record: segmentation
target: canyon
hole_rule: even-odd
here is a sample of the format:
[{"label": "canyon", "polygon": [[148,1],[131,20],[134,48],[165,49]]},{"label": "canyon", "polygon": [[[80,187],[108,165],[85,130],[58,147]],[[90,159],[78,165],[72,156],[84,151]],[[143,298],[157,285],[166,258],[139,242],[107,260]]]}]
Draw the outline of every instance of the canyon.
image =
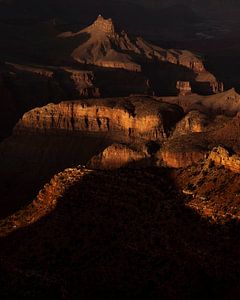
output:
[{"label": "canyon", "polygon": [[[67,5],[62,1],[35,1],[34,6],[29,0],[0,0],[0,32],[1,36],[0,59],[0,248],[0,297],[4,299],[38,298],[75,299],[134,299],[142,297],[148,299],[239,299],[239,236],[240,202],[239,178],[240,168],[240,105],[238,59],[238,23],[239,5],[222,1],[143,1],[80,1],[70,0]],[[228,55],[235,66],[229,64]]]},{"label": "canyon", "polygon": [[[79,31],[58,34],[54,30],[54,36],[48,41],[49,47],[41,50],[41,56],[31,60],[32,54],[28,53],[27,58],[7,58],[1,62],[0,69],[2,80],[6,86],[1,86],[2,99],[10,97],[5,94],[7,89],[11,90],[11,100],[3,102],[11,102],[11,106],[4,107],[5,115],[10,116],[3,123],[1,127],[1,136],[5,137],[9,135],[18,119],[27,111],[37,106],[41,106],[51,102],[56,103],[65,100],[73,100],[81,98],[128,96],[134,94],[140,94],[162,96],[173,96],[184,95],[188,96],[192,93],[198,93],[204,95],[215,94],[223,91],[224,87],[211,72],[207,70],[201,57],[187,50],[166,49],[146,41],[140,37],[132,37],[125,32],[117,30],[113,20],[99,16],[91,25]],[[54,49],[58,49],[57,54]]]},{"label": "canyon", "polygon": [[[41,186],[55,174],[68,167],[84,165],[92,169],[116,169],[121,167],[134,168],[162,167],[179,168],[185,168],[202,162],[210,155],[212,149],[220,145],[240,155],[239,142],[239,114],[232,118],[232,105],[229,106],[229,111],[220,108],[221,103],[225,109],[225,98],[231,91],[214,96],[201,96],[201,102],[211,104],[210,97],[223,100],[219,102],[216,110],[207,105],[202,111],[192,110],[188,112],[184,104],[180,107],[182,96],[179,96],[177,105],[176,97],[158,97],[139,95],[124,97],[67,101],[35,108],[24,114],[14,128],[12,135],[3,141],[0,145],[0,173],[3,180],[0,186],[2,197],[2,216],[6,216],[30,202]],[[194,95],[182,97],[190,103]],[[15,207],[10,204],[8,198],[14,199]],[[219,111],[224,111],[226,115],[219,115]],[[16,194],[16,190],[23,191]],[[14,189],[8,188],[14,185]]]},{"label": "canyon", "polygon": [[[15,199],[18,208],[30,200],[43,183],[56,173],[67,167],[75,166],[80,164],[85,165],[95,156],[100,154],[106,148],[114,143],[125,144],[127,148],[135,148],[136,161],[145,156],[149,161],[152,157],[148,152],[148,142],[152,142],[157,145],[169,135],[172,127],[180,120],[183,115],[182,109],[176,105],[160,102],[148,96],[134,96],[125,98],[94,99],[63,102],[58,104],[49,104],[41,108],[36,108],[25,114],[16,125],[11,136],[3,141],[0,146],[0,174],[4,179],[1,185],[2,196],[2,214],[5,215],[15,209],[8,201],[9,197]],[[115,157],[128,163],[132,151],[128,150],[126,159],[124,160],[125,151]],[[14,190],[8,188],[9,184],[15,186]],[[20,195],[14,191],[18,189],[22,191]]]}]

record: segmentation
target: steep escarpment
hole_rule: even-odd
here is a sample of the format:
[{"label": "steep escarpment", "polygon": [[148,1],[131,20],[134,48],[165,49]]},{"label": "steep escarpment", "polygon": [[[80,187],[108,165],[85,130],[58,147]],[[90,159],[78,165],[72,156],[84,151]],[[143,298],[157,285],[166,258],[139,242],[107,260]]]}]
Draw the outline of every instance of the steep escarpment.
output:
[{"label": "steep escarpment", "polygon": [[24,65],[9,63],[1,65],[4,71],[0,76],[0,101],[1,105],[0,132],[0,138],[8,136],[20,117],[27,111],[35,107],[44,105],[50,102],[57,103],[61,100],[70,99],[94,97],[99,97],[100,93],[95,82],[94,76],[91,72],[74,70],[70,68],[66,70],[60,67],[48,67],[32,65],[28,64]]},{"label": "steep escarpment", "polygon": [[18,64],[8,62],[2,65],[4,72],[1,76],[0,88],[2,113],[0,135],[6,136],[10,133],[20,117],[26,112],[33,108],[45,105],[49,103],[59,103],[60,101],[69,100],[105,97],[126,96],[133,94],[151,94],[152,90],[149,84],[149,80],[142,74],[137,74],[122,70],[118,72],[104,68],[94,69],[90,68],[63,66],[48,66],[33,64]]},{"label": "steep escarpment", "polygon": [[42,108],[37,108],[25,114],[16,126],[14,130],[16,134],[23,132],[30,133],[41,133],[46,134],[66,132],[77,132],[106,134],[116,136],[121,135],[121,138],[140,138],[148,140],[160,140],[166,138],[170,131],[172,126],[183,116],[182,112],[179,107],[159,102],[150,97],[136,97],[82,101],[64,102],[57,104],[50,104]]},{"label": "steep escarpment", "polygon": [[[6,62],[6,67],[8,70],[8,72],[12,72],[16,73],[15,78],[12,78],[12,85],[17,87],[19,90],[16,91],[16,96],[20,96],[21,88],[21,84],[23,85],[27,82],[34,84],[35,80],[40,85],[44,92],[41,99],[38,104],[41,104],[41,100],[45,98],[46,99],[51,100],[59,96],[62,99],[66,98],[71,99],[74,97],[99,97],[100,95],[99,90],[95,82],[95,76],[93,72],[87,70],[75,69],[69,67],[36,65],[32,64],[18,64],[14,63]],[[29,97],[27,89],[26,92],[26,97]],[[33,90],[32,94],[35,92]]]}]

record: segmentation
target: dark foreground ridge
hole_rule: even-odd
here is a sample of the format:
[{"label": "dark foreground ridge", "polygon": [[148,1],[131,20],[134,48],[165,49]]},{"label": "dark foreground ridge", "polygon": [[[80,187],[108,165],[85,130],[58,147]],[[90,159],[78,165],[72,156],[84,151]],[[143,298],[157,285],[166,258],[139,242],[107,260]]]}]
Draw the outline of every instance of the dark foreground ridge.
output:
[{"label": "dark foreground ridge", "polygon": [[[132,299],[142,297],[153,299],[235,299],[238,292],[239,250],[239,224],[232,221],[223,225],[213,224],[201,218],[186,206],[186,200],[176,187],[169,171],[161,169],[102,171],[87,171],[78,180],[70,179],[74,173],[85,172],[72,169],[59,174],[43,191],[42,205],[49,203],[49,212],[36,222],[1,238],[0,259],[1,276],[0,281],[2,298],[40,299],[49,296],[53,299]],[[64,181],[66,189],[62,189]],[[55,208],[51,210],[52,202]]]}]

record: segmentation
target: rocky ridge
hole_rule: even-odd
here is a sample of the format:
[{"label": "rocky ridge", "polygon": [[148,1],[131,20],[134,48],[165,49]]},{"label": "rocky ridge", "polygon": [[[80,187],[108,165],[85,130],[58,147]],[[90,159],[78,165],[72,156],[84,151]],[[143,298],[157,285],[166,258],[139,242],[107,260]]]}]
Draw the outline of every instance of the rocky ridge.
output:
[{"label": "rocky ridge", "polygon": [[69,168],[58,174],[53,177],[49,183],[45,184],[43,188],[39,192],[36,198],[28,206],[7,218],[0,220],[0,237],[6,236],[12,232],[28,226],[36,222],[43,217],[44,217],[51,213],[56,207],[62,196],[68,189],[79,181],[82,177],[92,171],[89,170],[77,168]]},{"label": "rocky ridge", "polygon": [[[238,225],[229,217],[229,213],[224,212],[224,221],[212,218],[209,213],[211,201],[200,200],[204,204],[203,211],[208,212],[208,218],[194,208],[201,197],[207,197],[199,192],[208,191],[212,197],[211,187],[216,174],[220,172],[221,178],[217,176],[218,196],[228,191],[230,200],[227,204],[233,204],[232,193],[236,188],[237,178],[228,171],[216,169],[195,169],[199,179],[205,176],[210,182],[198,182],[199,196],[195,198],[180,192],[188,182],[193,182],[187,169],[171,172],[161,169],[98,171],[91,171],[80,168],[72,168],[58,174],[43,189],[33,203],[21,211],[0,222],[1,243],[0,256],[0,267],[4,274],[0,279],[2,288],[0,294],[9,297],[17,296],[21,298],[26,292],[32,297],[49,294],[73,299],[78,296],[89,299],[93,298],[98,299],[118,295],[120,290],[124,297],[140,297],[144,292],[152,297],[166,295],[166,298],[190,297],[194,298],[200,295],[204,298],[210,293],[215,297],[226,296],[237,287],[239,264],[238,259],[239,247],[237,241],[239,237]],[[221,188],[222,183],[227,176],[232,180]],[[30,250],[29,255],[31,263],[26,258],[26,252]],[[188,181],[184,180],[184,185],[179,181],[188,176]],[[149,278],[154,284],[149,288]],[[219,202],[215,209],[221,209]],[[236,187],[231,190],[232,182]],[[166,272],[172,276],[166,278]]]},{"label": "rocky ridge", "polygon": [[[141,65],[136,64],[134,61],[134,55],[138,55],[143,54],[148,59],[153,59],[155,58],[161,61],[166,61],[174,64],[178,64],[186,67],[194,71],[199,74],[206,71],[202,62],[189,51],[183,50],[166,50],[157,46],[155,46],[145,41],[141,38],[137,38],[136,41],[131,40],[125,32],[117,33],[114,25],[112,19],[104,19],[100,14],[96,21],[88,27],[76,33],[67,32],[60,35],[63,38],[67,38],[77,36],[83,34],[89,34],[89,39],[73,52],[72,55],[76,60],[82,63],[93,64],[107,67],[118,68],[125,68],[132,71],[141,72]],[[111,43],[116,44],[116,51],[112,47]],[[123,53],[125,51],[130,51],[129,55]],[[103,50],[101,53],[101,46]]]},{"label": "rocky ridge", "polygon": [[[217,93],[223,91],[223,85],[219,83],[215,77],[205,69],[203,62],[195,55],[189,51],[185,50],[165,49],[150,43],[139,37],[135,38],[130,38],[125,31],[117,32],[111,19],[104,19],[100,14],[96,21],[88,27],[76,33],[70,32],[65,32],[58,37],[63,38],[69,38],[73,39],[80,36],[85,40],[72,53],[72,57],[78,62],[85,65],[94,65],[107,68],[123,69],[134,72],[145,72],[145,65],[157,62],[161,65],[162,63],[171,70],[171,66],[175,66],[175,77],[174,82],[175,88],[180,89],[180,93],[189,93],[193,89],[205,94]],[[186,82],[186,75],[188,69],[188,77],[190,81]],[[155,64],[155,68],[159,67],[159,71],[162,67]],[[178,78],[181,73],[183,74]]]}]

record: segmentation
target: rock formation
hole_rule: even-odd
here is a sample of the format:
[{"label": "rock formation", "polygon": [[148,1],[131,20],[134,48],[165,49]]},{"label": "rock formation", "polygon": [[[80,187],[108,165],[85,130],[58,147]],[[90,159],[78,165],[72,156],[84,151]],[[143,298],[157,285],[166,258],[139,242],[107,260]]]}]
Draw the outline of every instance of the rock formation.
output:
[{"label": "rock formation", "polygon": [[205,151],[198,147],[191,147],[190,149],[188,144],[185,145],[179,149],[173,148],[175,149],[170,148],[171,144],[169,144],[167,148],[162,149],[159,153],[160,165],[162,164],[161,160],[162,160],[164,165],[171,168],[185,168],[200,162],[202,160],[206,158],[206,151]]},{"label": "rock formation", "polygon": [[233,116],[237,114],[240,110],[240,96],[235,89],[231,89],[224,92],[213,95],[208,95],[204,96],[195,94],[175,97],[164,97],[164,101],[167,102],[176,104],[182,107],[186,113],[190,111],[195,110],[206,113],[210,113],[216,115],[222,114],[228,116]]},{"label": "rock formation", "polygon": [[[60,35],[61,38],[70,38],[85,34],[85,35],[90,37],[72,53],[73,58],[79,62],[83,63],[99,65],[100,66],[116,68],[123,68],[132,71],[141,72],[141,65],[136,62],[135,55],[145,55],[141,58],[150,59],[156,59],[160,61],[166,61],[173,64],[178,64],[190,69],[199,74],[206,71],[203,64],[195,55],[188,51],[184,50],[167,50],[151,44],[145,41],[141,38],[137,38],[135,41],[128,36],[124,31],[117,33],[114,25],[112,19],[105,19],[100,15],[94,23],[88,27],[76,33],[67,32]],[[127,51],[130,54],[126,54]]]},{"label": "rock formation", "polygon": [[186,73],[188,72],[187,78],[190,80],[194,90],[195,91],[205,94],[217,93],[223,90],[223,86],[217,82],[217,79],[205,69],[202,61],[195,55],[189,51],[183,50],[165,49],[147,42],[143,39],[139,37],[135,39],[131,38],[123,31],[118,33],[115,29],[112,19],[105,19],[100,15],[93,24],[86,28],[76,33],[68,32],[63,33],[58,37],[65,38],[69,38],[73,39],[78,37],[82,37],[83,41],[72,53],[72,57],[79,63],[87,65],[92,65],[109,68],[123,69],[134,72],[146,72],[145,64],[152,64],[156,61],[155,68],[162,69],[158,64],[166,64],[164,68],[174,66],[175,70],[170,72],[176,77],[171,79],[172,75],[167,79],[182,93],[188,93],[192,90],[186,82]]},{"label": "rock formation", "polygon": [[179,95],[186,96],[184,95],[191,94],[192,90],[191,85],[189,81],[177,81],[176,87],[178,91],[179,89]]},{"label": "rock formation", "polygon": [[70,74],[70,79],[74,82],[74,86],[75,88],[78,92],[79,97],[86,97],[84,98],[91,97],[100,97],[100,91],[95,82],[95,76],[93,72],[89,71],[77,70],[70,68],[65,67],[63,70]]},{"label": "rock formation", "polygon": [[190,111],[182,120],[178,122],[174,131],[173,135],[176,136],[184,134],[194,133],[198,133],[202,132],[206,130],[206,127],[209,122],[209,121],[206,115],[197,111]]},{"label": "rock formation", "polygon": [[87,165],[88,168],[93,169],[108,169],[106,170],[113,169],[118,169],[122,167],[142,167],[150,165],[150,161],[146,161],[149,159],[149,155],[146,155],[145,153],[138,150],[131,149],[130,147],[123,144],[113,144],[107,148],[101,153],[97,156],[93,157]]},{"label": "rock formation", "polygon": [[17,135],[19,132],[43,134],[49,134],[67,132],[98,133],[103,133],[117,138],[119,136],[123,139],[141,138],[147,140],[161,140],[167,137],[171,128],[182,116],[182,112],[179,107],[159,102],[149,97],[134,97],[130,98],[123,98],[80,101],[67,102],[63,102],[59,104],[50,104],[42,108],[37,108],[25,114],[16,126],[14,131]]},{"label": "rock formation", "polygon": [[213,162],[217,165],[219,165],[225,167],[225,168],[230,170],[233,172],[240,173],[240,157],[237,155],[231,155],[228,150],[220,146],[215,148],[210,152],[208,159],[208,163]]},{"label": "rock formation", "polygon": [[[75,97],[79,98],[84,97],[86,98],[91,97],[100,97],[100,93],[98,88],[95,82],[95,76],[93,72],[86,70],[74,69],[70,67],[62,67],[48,66],[32,65],[28,64],[22,65],[8,62],[5,66],[9,67],[9,71],[13,71],[25,76],[25,77],[29,77],[29,81],[34,79],[40,82],[45,80],[52,84],[52,86],[56,85],[55,86],[62,90],[63,95],[65,94],[68,98]],[[53,88],[48,93],[58,94]],[[46,98],[50,97],[47,94],[45,97]]]},{"label": "rock formation", "polygon": [[[151,153],[148,153],[146,144],[155,141],[159,143],[168,137],[178,121],[183,117],[183,111],[178,106],[158,101],[152,97],[142,96],[134,96],[125,98],[95,99],[62,102],[58,104],[49,104],[43,107],[34,109],[23,115],[13,131],[13,135],[0,144],[0,176],[5,180],[0,184],[1,202],[3,208],[0,213],[2,217],[13,210],[9,198],[14,199],[15,207],[19,208],[27,201],[33,197],[42,184],[52,176],[63,169],[81,164],[85,165],[94,157],[93,164],[99,168],[102,163],[104,168],[123,165],[147,165],[151,159]],[[126,147],[108,147],[116,143],[125,145]],[[10,181],[14,185],[14,189],[6,189]]]}]

